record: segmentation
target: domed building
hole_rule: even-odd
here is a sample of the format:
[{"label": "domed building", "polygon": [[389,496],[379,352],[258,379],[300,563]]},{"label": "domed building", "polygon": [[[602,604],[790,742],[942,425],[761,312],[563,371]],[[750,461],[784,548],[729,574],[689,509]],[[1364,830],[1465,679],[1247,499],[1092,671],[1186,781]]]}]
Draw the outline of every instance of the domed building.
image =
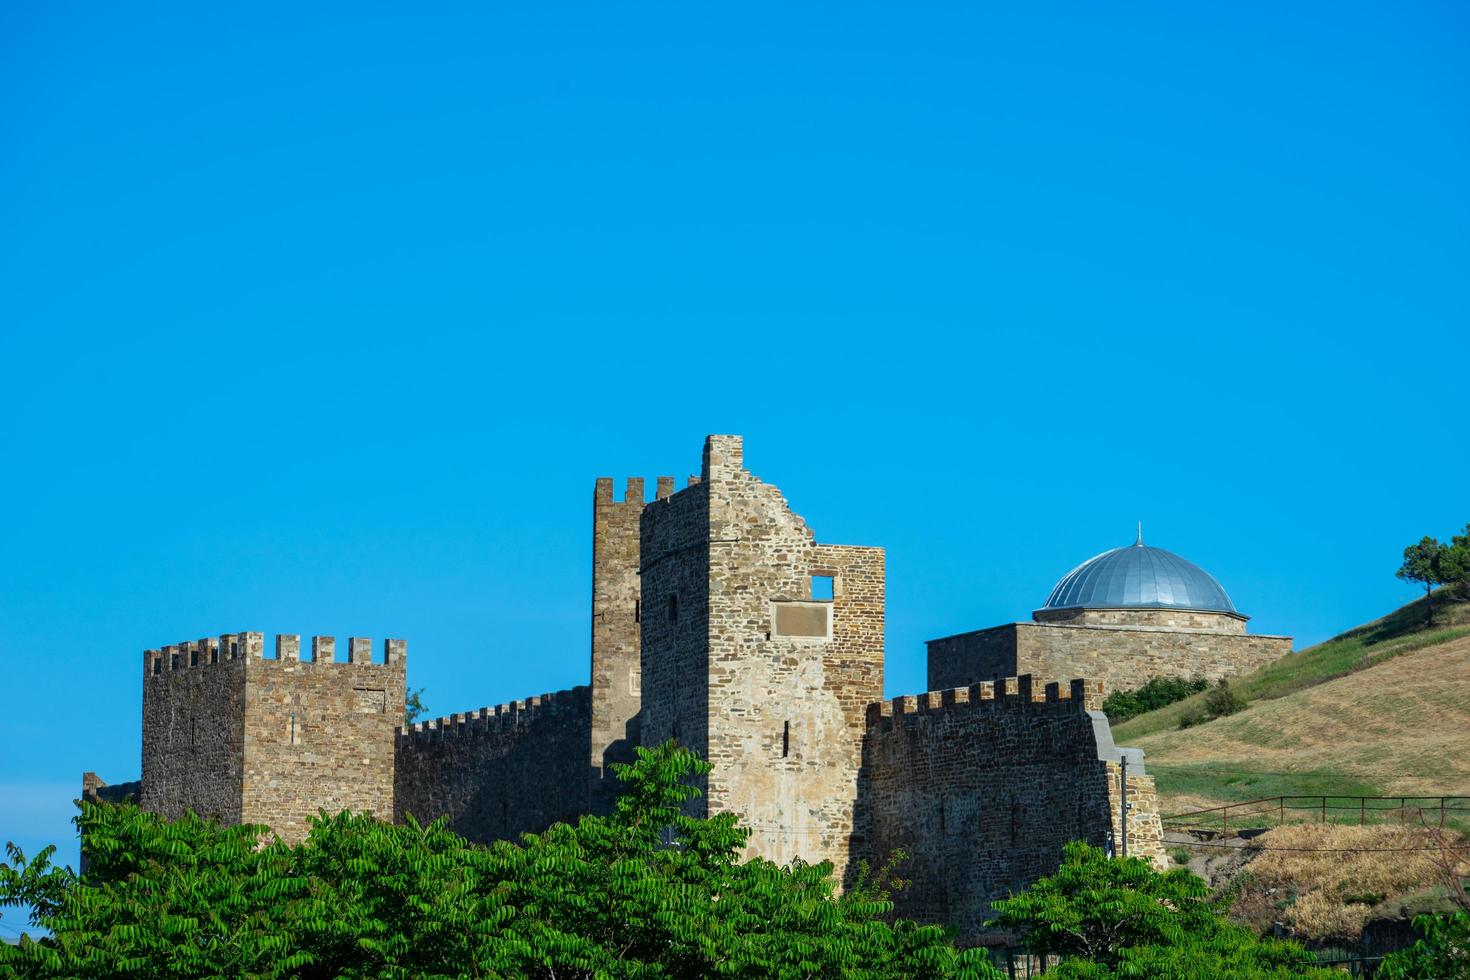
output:
[{"label": "domed building", "polygon": [[1052,678],[1084,677],[1102,681],[1107,691],[1134,689],[1153,677],[1204,677],[1212,681],[1249,672],[1292,651],[1290,637],[1246,634],[1247,617],[1237,610],[1222,585],[1201,567],[1167,550],[1144,544],[1141,531],[1134,544],[1106,551],[1079,564],[1058,581],[1032,619],[929,641],[929,689],[945,689],[1027,673]]}]

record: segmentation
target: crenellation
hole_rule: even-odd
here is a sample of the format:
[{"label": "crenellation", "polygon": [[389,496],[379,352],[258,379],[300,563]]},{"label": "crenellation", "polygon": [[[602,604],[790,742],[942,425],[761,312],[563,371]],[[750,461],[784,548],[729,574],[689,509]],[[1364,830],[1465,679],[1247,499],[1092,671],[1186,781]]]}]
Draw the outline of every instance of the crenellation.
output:
[{"label": "crenellation", "polygon": [[300,661],[300,656],[301,639],[299,634],[278,634],[275,641],[276,659],[282,661]]},{"label": "crenellation", "polygon": [[335,636],[313,636],[311,642],[312,663],[329,664],[335,662]]},{"label": "crenellation", "polygon": [[348,663],[358,665],[372,663],[372,642],[371,638],[351,637],[348,642]]}]

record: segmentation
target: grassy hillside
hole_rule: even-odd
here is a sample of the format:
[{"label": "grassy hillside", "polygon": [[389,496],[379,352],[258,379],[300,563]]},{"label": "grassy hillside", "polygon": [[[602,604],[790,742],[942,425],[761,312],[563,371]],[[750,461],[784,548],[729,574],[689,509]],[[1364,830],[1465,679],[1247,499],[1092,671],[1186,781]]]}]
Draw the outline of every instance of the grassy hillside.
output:
[{"label": "grassy hillside", "polygon": [[1166,812],[1283,794],[1408,795],[1470,794],[1470,604],[1436,596],[1436,627],[1425,629],[1423,600],[1241,678],[1235,686],[1251,702],[1243,712],[1180,731],[1179,718],[1201,698],[1195,697],[1115,726],[1117,742],[1145,749],[1148,768],[1156,777]]}]

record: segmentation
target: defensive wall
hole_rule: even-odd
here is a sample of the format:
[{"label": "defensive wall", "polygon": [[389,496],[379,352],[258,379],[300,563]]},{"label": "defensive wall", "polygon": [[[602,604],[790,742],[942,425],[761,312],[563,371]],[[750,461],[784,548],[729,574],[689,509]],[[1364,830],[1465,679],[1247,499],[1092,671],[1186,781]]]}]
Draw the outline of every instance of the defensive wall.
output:
[{"label": "defensive wall", "polygon": [[1027,673],[1040,677],[1084,677],[1103,684],[1108,691],[1137,689],[1153,677],[1205,678],[1212,681],[1248,673],[1291,652],[1291,638],[1179,626],[1159,627],[1110,625],[1092,621],[1083,623],[1012,623],[928,641],[928,686],[932,689],[952,688]]},{"label": "defensive wall", "polygon": [[[866,705],[883,694],[883,549],[817,544],[805,522],[790,509],[780,491],[744,469],[742,440],[737,436],[711,436],[706,442],[699,482],[645,507],[641,528],[643,739],[650,745],[674,737],[712,763],[696,813],[734,812],[753,831],[747,853],[780,862],[831,860],[840,876],[848,861]],[[831,578],[832,598],[813,599],[812,577]]]},{"label": "defensive wall", "polygon": [[386,640],[381,662],[373,663],[371,639],[350,638],[345,662],[336,662],[334,637],[312,636],[310,657],[301,657],[301,636],[282,633],[275,638],[275,658],[265,658],[263,633],[242,631],[145,651],[141,807],[175,819],[187,809],[228,823],[266,823],[285,840],[301,839],[317,809],[365,811],[386,820],[393,817],[394,774],[393,733],[403,719],[406,651],[403,640]]},{"label": "defensive wall", "polygon": [[1128,853],[1163,864],[1162,832],[1152,778],[1144,773],[1141,752],[1116,748],[1099,706],[1103,688],[1094,682],[1049,683],[1037,690],[1028,674],[1017,677],[874,703],[867,710],[858,795],[859,850],[877,868],[900,848],[909,856],[898,872],[911,883],[893,896],[897,915],[956,927],[960,941],[974,943],[990,938],[983,924],[991,914],[991,903],[1056,870],[1064,844],[1075,839],[1117,851],[1121,846],[1122,788],[1119,779],[1123,754],[1129,754]]},{"label": "defensive wall", "polygon": [[589,809],[588,793],[592,788],[587,751],[592,734],[591,688],[583,686],[415,724],[397,735],[395,817],[401,823],[410,813],[423,824],[447,815],[451,829],[473,841],[515,840],[524,832],[538,832],[558,821],[573,822]]}]

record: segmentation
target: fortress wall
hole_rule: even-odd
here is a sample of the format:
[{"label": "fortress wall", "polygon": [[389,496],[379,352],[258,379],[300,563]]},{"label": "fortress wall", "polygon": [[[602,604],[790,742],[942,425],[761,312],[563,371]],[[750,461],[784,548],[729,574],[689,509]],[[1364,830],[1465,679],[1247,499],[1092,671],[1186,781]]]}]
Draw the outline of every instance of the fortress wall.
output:
[{"label": "fortress wall", "polygon": [[188,810],[232,824],[241,822],[246,665],[234,633],[147,650],[144,655],[140,807],[176,820]]},{"label": "fortress wall", "polygon": [[1102,683],[1107,691],[1136,689],[1155,676],[1190,678],[1200,675],[1212,681],[1246,674],[1291,652],[1291,638],[1198,631],[1037,623],[1017,623],[929,641],[929,685],[934,688],[954,687],[1021,673],[1031,673],[1037,676],[1084,676]]},{"label": "fortress wall", "polygon": [[[640,521],[644,506],[645,481],[641,478],[628,478],[621,501],[614,499],[614,480],[600,477],[595,484],[593,516],[591,635],[591,724],[590,761],[593,780],[590,801],[595,811],[605,811],[617,783],[608,767],[613,762],[631,762],[634,746],[640,743],[637,727],[641,701],[640,622],[641,601],[639,574]],[[673,493],[673,477],[657,478],[657,499],[664,499]]]},{"label": "fortress wall", "polygon": [[[708,689],[709,565],[711,544],[709,487],[697,481],[685,489],[645,507],[641,524],[641,601],[640,646],[642,707],[640,734],[643,745],[654,746],[674,737],[703,756],[708,755],[710,702]],[[690,812],[701,816],[707,813],[707,796],[689,802]]]},{"label": "fortress wall", "polygon": [[312,637],[311,658],[302,660],[299,635],[277,635],[275,659],[263,658],[263,634],[240,633],[246,671],[246,706],[244,723],[243,822],[268,824],[284,841],[304,839],[316,810],[367,812],[384,821],[393,819],[395,730],[402,725],[404,713],[406,646],[403,640],[386,640],[381,662],[373,662],[371,639],[351,638],[348,642],[348,662],[335,662],[335,640],[331,637]]},{"label": "fortress wall", "polygon": [[[869,707],[860,786],[864,853],[879,867],[899,848],[910,855],[898,872],[912,883],[894,896],[897,915],[956,927],[961,942],[985,940],[991,902],[1056,870],[1065,844],[1073,839],[1107,847],[1113,834],[1109,810],[1117,810],[1117,755],[1105,718],[1095,708],[1102,689],[1075,679],[1065,690],[1055,683],[1035,691],[1029,675],[877,703]],[[1130,853],[1162,861],[1162,849],[1152,779],[1135,771],[1130,774],[1131,820]]]},{"label": "fortress wall", "polygon": [[558,821],[572,822],[585,812],[591,782],[587,751],[591,730],[591,688],[580,687],[416,724],[398,734],[396,754],[396,821],[411,814],[423,824],[447,814],[451,830],[475,841],[512,840],[527,832],[538,832]]}]

